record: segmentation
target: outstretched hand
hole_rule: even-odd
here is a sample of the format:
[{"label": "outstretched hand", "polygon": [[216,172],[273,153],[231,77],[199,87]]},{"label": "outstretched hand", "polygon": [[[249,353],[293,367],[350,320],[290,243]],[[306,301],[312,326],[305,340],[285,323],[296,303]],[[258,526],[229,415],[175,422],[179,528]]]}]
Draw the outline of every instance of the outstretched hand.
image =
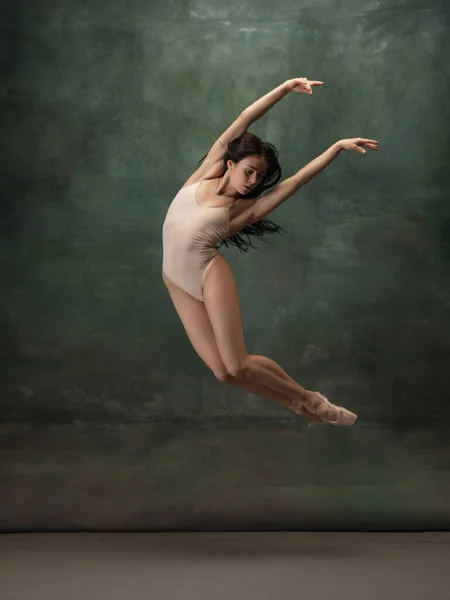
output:
[{"label": "outstretched hand", "polygon": [[344,150],[353,150],[365,154],[366,152],[365,148],[373,150],[378,151],[378,146],[379,142],[374,140],[362,138],[351,138],[349,139],[344,139],[339,141],[340,147]]},{"label": "outstretched hand", "polygon": [[311,95],[313,86],[320,86],[325,83],[321,81],[311,81],[306,78],[295,78],[286,81],[286,86],[289,91],[293,91],[297,93],[305,93]]}]

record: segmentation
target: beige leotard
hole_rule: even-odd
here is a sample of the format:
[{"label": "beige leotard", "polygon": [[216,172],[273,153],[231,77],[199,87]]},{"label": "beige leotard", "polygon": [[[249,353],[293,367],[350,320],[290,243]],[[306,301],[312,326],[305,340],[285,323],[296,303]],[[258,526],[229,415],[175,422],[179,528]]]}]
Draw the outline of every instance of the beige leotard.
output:
[{"label": "beige leotard", "polygon": [[204,180],[180,189],[170,205],[163,226],[163,272],[171,281],[198,300],[203,301],[203,285],[206,274],[214,258],[219,254],[218,245],[228,234],[230,221],[229,210],[237,200],[228,205],[219,208],[197,203],[196,190]]}]

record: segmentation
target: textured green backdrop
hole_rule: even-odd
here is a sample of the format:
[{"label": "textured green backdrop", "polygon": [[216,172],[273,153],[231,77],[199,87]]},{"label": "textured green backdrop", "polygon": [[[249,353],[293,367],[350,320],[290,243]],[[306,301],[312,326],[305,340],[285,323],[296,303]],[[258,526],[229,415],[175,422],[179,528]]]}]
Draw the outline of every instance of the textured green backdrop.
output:
[{"label": "textured green backdrop", "polygon": [[[248,0],[244,1],[202,0],[69,0],[20,1],[2,9],[2,92],[1,301],[1,530],[55,529],[388,528],[448,527],[450,521],[449,364],[450,338],[449,11],[444,0]],[[249,129],[277,146],[284,176],[289,176],[342,137],[364,136],[380,140],[379,153],[345,153],[272,216],[288,231],[244,255],[224,249],[239,283],[248,351],[272,357],[305,387],[316,389],[359,413],[360,419],[352,430],[310,424],[275,404],[219,383],[192,350],[161,280],[161,227],[169,203],[217,137],[246,106],[285,80],[298,75],[326,82],[311,97],[291,94]]]}]

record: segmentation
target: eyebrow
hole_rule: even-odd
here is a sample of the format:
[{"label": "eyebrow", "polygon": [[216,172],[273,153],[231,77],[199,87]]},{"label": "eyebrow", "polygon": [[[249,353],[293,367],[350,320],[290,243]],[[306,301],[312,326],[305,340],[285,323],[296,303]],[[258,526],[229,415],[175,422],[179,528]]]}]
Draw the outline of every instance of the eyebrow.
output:
[{"label": "eyebrow", "polygon": [[251,168],[255,170],[256,172],[265,173],[267,172],[267,169],[262,171],[258,171],[253,165],[247,163],[246,166]]}]

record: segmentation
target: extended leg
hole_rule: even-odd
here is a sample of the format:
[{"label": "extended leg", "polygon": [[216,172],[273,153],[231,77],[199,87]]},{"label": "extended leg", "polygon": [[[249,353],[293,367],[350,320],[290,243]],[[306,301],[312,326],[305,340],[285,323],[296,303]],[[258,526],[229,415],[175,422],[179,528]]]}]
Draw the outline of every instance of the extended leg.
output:
[{"label": "extended leg", "polygon": [[259,396],[276,402],[294,411],[307,419],[321,421],[320,417],[306,410],[300,402],[298,396],[285,395],[263,385],[244,378],[233,377],[228,373],[220,355],[209,318],[204,304],[183,291],[165,276],[164,281],[167,287],[175,307],[187,334],[195,350],[200,357],[220,381],[226,382]]},{"label": "extended leg", "polygon": [[238,378],[230,375],[224,380],[234,386],[235,386],[245,390],[253,394],[276,402],[292,410],[306,419],[315,421],[322,422],[322,418],[318,415],[314,414],[307,410],[303,404],[294,398],[285,395],[275,391],[262,385],[244,378]]},{"label": "extended leg", "polygon": [[303,405],[307,410],[323,419],[335,422],[341,418],[341,410],[324,400],[321,396],[302,387],[294,380],[272,359],[258,355],[249,354],[245,345],[239,299],[235,280],[227,261],[219,253],[211,265],[204,283],[204,300],[207,312],[210,319],[219,351],[227,371],[234,377],[241,380],[247,380],[254,384],[261,385],[294,400],[298,406]]}]

